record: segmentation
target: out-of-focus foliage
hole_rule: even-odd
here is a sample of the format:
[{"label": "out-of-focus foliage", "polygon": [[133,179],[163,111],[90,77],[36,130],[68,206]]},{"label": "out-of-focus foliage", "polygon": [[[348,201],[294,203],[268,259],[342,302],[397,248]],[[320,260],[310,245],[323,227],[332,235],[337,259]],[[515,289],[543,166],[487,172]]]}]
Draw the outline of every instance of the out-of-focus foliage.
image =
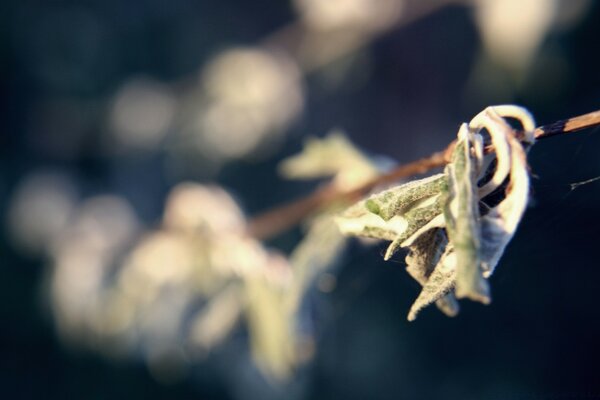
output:
[{"label": "out-of-focus foliage", "polygon": [[15,243],[24,251],[36,254],[41,254],[60,231],[66,227],[77,200],[76,190],[73,182],[61,173],[43,171],[30,176],[22,182],[14,193],[9,210],[9,217],[8,222],[11,235]]},{"label": "out-of-focus foliage", "polygon": [[304,22],[312,29],[319,31],[332,31],[344,29],[350,29],[367,31],[377,30],[387,28],[398,18],[404,6],[404,0],[380,0],[376,1],[356,0],[337,0],[326,2],[315,0],[295,0],[294,2]]},{"label": "out-of-focus foliage", "polygon": [[203,98],[202,110],[199,114],[196,108],[188,110],[191,119],[185,129],[198,136],[198,148],[205,157],[239,157],[253,152],[269,138],[273,140],[284,133],[301,111],[303,103],[303,93],[299,80],[299,70],[284,54],[249,48],[229,50],[220,55],[208,65],[202,73],[201,94]]},{"label": "out-of-focus foliage", "polygon": [[[116,196],[96,196],[76,205],[76,194],[59,196],[63,187],[70,187],[64,179],[49,175],[39,175],[26,182],[15,198],[13,227],[18,232],[29,229],[18,236],[36,241],[23,243],[39,251],[47,250],[52,258],[51,293],[54,314],[61,334],[73,341],[83,343],[114,356],[138,355],[145,359],[157,379],[167,381],[179,378],[186,367],[202,360],[242,325],[247,330],[254,360],[265,376],[275,382],[286,380],[300,364],[311,359],[314,347],[311,329],[299,328],[308,317],[302,307],[303,298],[318,277],[328,272],[340,257],[345,241],[330,217],[333,210],[322,210],[307,223],[305,236],[288,258],[266,247],[246,234],[246,218],[232,197],[220,187],[189,182],[175,185],[167,199],[161,225],[157,229],[144,228],[129,205]],[[340,133],[336,132],[323,139],[310,139],[301,153],[283,161],[282,168],[287,177],[298,179],[333,177],[343,190],[363,184],[378,174],[373,164]],[[19,220],[37,214],[41,223],[31,227]],[[44,196],[43,205],[53,207],[49,216],[40,204],[40,196]]]},{"label": "out-of-focus foliage", "polygon": [[[53,251],[52,297],[59,326],[65,335],[111,352],[118,348],[121,353],[141,353],[159,378],[165,378],[204,355],[228,336],[241,316],[246,320],[257,361],[268,374],[280,378],[288,376],[293,363],[293,317],[284,307],[281,299],[291,282],[291,270],[284,258],[271,252],[244,234],[245,222],[242,213],[230,196],[220,188],[190,183],[184,183],[174,188],[167,202],[162,228],[137,235],[131,211],[117,199],[99,198],[88,200],[81,208]],[[161,366],[165,360],[170,360],[172,370],[162,371]]]},{"label": "out-of-focus foliage", "polygon": [[493,60],[506,67],[517,71],[527,69],[546,37],[550,32],[568,27],[579,19],[591,5],[589,0],[530,0],[526,1],[512,0],[475,0],[475,17],[483,42],[485,50]]},{"label": "out-of-focus foliage", "polygon": [[[279,166],[281,172],[287,179],[311,179],[327,177],[332,178],[332,184],[340,190],[347,191],[366,183],[378,175],[379,171],[374,162],[353,146],[341,131],[333,131],[322,139],[310,138],[305,142],[303,151],[282,161]],[[297,309],[308,286],[318,276],[330,269],[337,263],[345,244],[345,238],[340,233],[331,215],[343,205],[339,204],[322,211],[308,221],[305,236],[290,255],[290,261],[294,269],[295,279],[289,295],[289,307],[293,310]]]},{"label": "out-of-focus foliage", "polygon": [[129,150],[134,149],[147,151],[158,148],[164,141],[164,137],[168,134],[176,113],[177,101],[171,89],[166,85],[147,78],[137,78],[128,82],[115,94],[110,115],[110,128],[114,136],[115,146]]},{"label": "out-of-focus foliage", "polygon": [[334,185],[340,190],[349,191],[367,182],[376,176],[379,172],[373,161],[365,157],[355,146],[351,144],[343,133],[339,131],[333,131],[323,139],[309,138],[306,142],[302,153],[284,160],[280,165],[279,169],[281,174],[288,179],[311,179],[331,177]]}]

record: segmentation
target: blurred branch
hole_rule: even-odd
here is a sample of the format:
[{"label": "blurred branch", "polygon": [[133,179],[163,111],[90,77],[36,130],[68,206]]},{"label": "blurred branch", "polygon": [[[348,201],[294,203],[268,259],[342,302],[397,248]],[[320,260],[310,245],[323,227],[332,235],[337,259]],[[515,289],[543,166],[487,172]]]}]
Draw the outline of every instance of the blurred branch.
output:
[{"label": "blurred branch", "polygon": [[[342,203],[355,201],[364,196],[376,187],[394,182],[401,179],[428,172],[433,169],[442,167],[449,162],[449,158],[455,143],[454,140],[443,150],[407,164],[401,165],[391,171],[380,176],[353,190],[344,192],[337,189],[331,184],[319,189],[308,196],[260,214],[248,222],[248,234],[258,239],[268,239],[292,227],[309,215],[320,209],[335,203]],[[571,133],[600,125],[600,109],[590,113],[559,121],[536,128],[534,135],[536,139],[544,139],[562,134]],[[486,151],[491,150],[488,145]],[[521,133],[517,132],[517,136]]]}]

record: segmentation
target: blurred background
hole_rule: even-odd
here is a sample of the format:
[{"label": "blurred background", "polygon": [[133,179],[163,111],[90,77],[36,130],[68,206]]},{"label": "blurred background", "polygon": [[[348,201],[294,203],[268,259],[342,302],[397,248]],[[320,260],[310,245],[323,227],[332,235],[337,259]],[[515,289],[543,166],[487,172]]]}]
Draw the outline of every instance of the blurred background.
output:
[{"label": "blurred background", "polygon": [[[455,136],[458,126],[490,104],[523,104],[542,124],[600,109],[600,6],[587,0],[304,0],[247,2],[238,0],[41,1],[5,0],[0,5],[0,208],[2,215],[0,286],[0,395],[7,398],[398,399],[600,398],[596,364],[600,357],[599,262],[594,257],[600,234],[600,182],[573,185],[600,175],[598,129],[543,141],[532,149],[533,200],[492,281],[493,303],[487,307],[463,301],[461,315],[452,319],[427,309],[416,322],[408,323],[405,314],[420,288],[405,272],[402,257],[383,263],[384,244],[368,247],[352,242],[333,273],[325,272],[303,295],[301,323],[290,324],[310,339],[294,369],[285,357],[290,315],[269,307],[290,281],[288,255],[303,236],[300,227],[269,241],[267,246],[239,237],[246,218],[313,191],[318,181],[288,181],[277,174],[279,161],[300,151],[305,138],[340,129],[368,155],[382,155],[403,164],[443,148]],[[246,296],[265,310],[245,305]],[[257,265],[268,265],[267,272],[255,270]],[[206,236],[195,237],[199,225]]]}]

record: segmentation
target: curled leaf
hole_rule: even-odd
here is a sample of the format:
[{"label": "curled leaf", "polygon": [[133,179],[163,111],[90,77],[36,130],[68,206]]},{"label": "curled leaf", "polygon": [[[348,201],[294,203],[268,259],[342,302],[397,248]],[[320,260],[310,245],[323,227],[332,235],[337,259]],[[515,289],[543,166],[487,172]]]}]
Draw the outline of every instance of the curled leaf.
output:
[{"label": "curled leaf", "polygon": [[497,206],[489,211],[481,220],[481,232],[482,242],[481,251],[482,267],[484,271],[484,276],[489,277],[493,272],[507,245],[513,236],[525,210],[529,196],[529,176],[527,172],[527,164],[525,150],[516,138],[510,136],[509,143],[511,147],[512,159],[510,182],[506,190],[506,195],[503,201]]},{"label": "curled leaf", "polygon": [[493,108],[488,107],[472,119],[468,126],[469,130],[479,136],[478,132],[485,128],[489,132],[494,148],[495,153],[493,174],[490,178],[479,190],[479,196],[483,197],[492,192],[504,182],[510,171],[510,149],[506,139],[506,133],[511,131],[510,126],[498,114]]},{"label": "curled leaf", "polygon": [[467,297],[486,304],[490,302],[489,293],[489,287],[482,274],[480,255],[480,231],[476,180],[477,176],[477,161],[474,161],[471,152],[471,148],[481,144],[473,140],[466,124],[463,124],[458,135],[458,142],[454,150],[451,163],[447,164],[446,171],[448,182],[448,195],[444,212],[449,240],[455,251],[457,273],[456,274],[456,294],[458,298]]},{"label": "curled leaf", "polygon": [[446,185],[444,174],[438,174],[431,177],[418,180],[381,192],[357,203],[349,208],[336,218],[337,225],[344,234],[382,239],[393,241],[386,253],[385,259],[389,259],[400,247],[406,247],[418,233],[444,223],[439,217],[442,213],[443,202],[441,196],[442,191]]},{"label": "curled leaf", "polygon": [[404,217],[407,222],[407,227],[401,234],[397,235],[389,246],[384,256],[384,260],[389,260],[400,248],[408,246],[411,242],[423,232],[437,226],[443,226],[443,220],[442,214],[443,204],[443,199],[440,194],[433,199],[433,203],[425,206],[416,207],[407,212]]},{"label": "curled leaf", "polygon": [[[416,317],[419,311],[425,307],[449,294],[454,287],[456,278],[456,257],[454,251],[451,246],[446,246],[445,251],[429,277],[421,292],[411,307],[408,316],[408,321],[413,321]],[[456,312],[459,309],[455,308]]]},{"label": "curled leaf", "polygon": [[[430,277],[444,252],[448,242],[447,236],[443,229],[437,228],[429,230],[416,239],[414,243],[409,248],[409,252],[406,258],[407,271],[421,286],[426,286]],[[448,316],[454,316],[458,314],[459,305],[451,292],[439,298],[435,301],[437,307]],[[408,318],[413,321],[421,307],[416,307]]]},{"label": "curled leaf", "polygon": [[426,178],[409,182],[397,187],[382,192],[372,196],[365,201],[365,205],[368,210],[374,214],[378,215],[383,219],[387,221],[395,216],[404,214],[408,211],[417,207],[421,206],[424,201],[440,194],[446,185],[444,174],[437,174]]},{"label": "curled leaf", "polygon": [[[408,273],[422,285],[423,289],[411,308],[408,318],[412,321],[421,309],[433,302],[448,315],[455,315],[459,309],[454,297],[466,297],[486,304],[490,302],[488,280],[504,250],[513,235],[526,207],[529,191],[529,180],[526,156],[526,150],[534,141],[535,122],[527,110],[511,105],[488,107],[469,122],[461,126],[451,160],[442,174],[411,182],[374,195],[353,205],[336,218],[340,230],[347,235],[365,236],[392,241],[385,254],[385,259],[389,259],[399,248],[409,247],[410,251],[406,259]],[[522,125],[523,133],[520,141],[505,118],[517,120]],[[480,173],[484,166],[484,142],[490,138],[493,151],[488,157],[483,178]],[[485,130],[490,136],[481,134]]]}]

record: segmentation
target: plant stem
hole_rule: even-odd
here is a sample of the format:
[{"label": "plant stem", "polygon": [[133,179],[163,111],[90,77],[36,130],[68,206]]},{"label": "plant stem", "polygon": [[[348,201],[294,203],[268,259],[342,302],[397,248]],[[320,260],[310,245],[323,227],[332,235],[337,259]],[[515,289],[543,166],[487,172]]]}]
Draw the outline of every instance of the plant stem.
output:
[{"label": "plant stem", "polygon": [[594,127],[600,125],[600,110],[598,110],[593,112],[586,114],[559,121],[536,128],[535,134],[537,140],[562,134],[575,132],[584,129]]},{"label": "plant stem", "polygon": [[[404,165],[400,165],[391,171],[381,175],[353,190],[344,192],[337,189],[331,184],[319,189],[307,196],[292,202],[265,212],[251,219],[248,224],[248,234],[258,239],[268,239],[292,227],[311,214],[320,209],[337,202],[345,202],[350,203],[363,197],[376,187],[394,182],[401,179],[428,172],[433,169],[442,167],[449,162],[449,157],[456,142],[452,141],[444,150]],[[570,133],[600,125],[600,110],[559,121],[536,128],[534,135],[539,140],[562,134]]]}]

